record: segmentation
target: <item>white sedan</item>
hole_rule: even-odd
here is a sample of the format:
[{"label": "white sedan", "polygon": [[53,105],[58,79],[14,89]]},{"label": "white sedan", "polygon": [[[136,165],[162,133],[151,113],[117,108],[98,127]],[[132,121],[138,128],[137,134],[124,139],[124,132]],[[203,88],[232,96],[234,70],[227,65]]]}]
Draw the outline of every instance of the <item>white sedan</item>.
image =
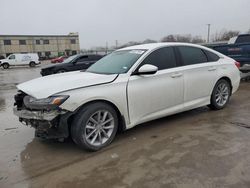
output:
[{"label": "white sedan", "polygon": [[238,68],[239,64],[232,59],[208,48],[197,45],[181,43],[156,43],[134,46],[120,49],[108,55],[97,62],[85,71],[79,71],[48,76],[32,80],[18,85],[18,93],[15,97],[14,113],[18,116],[20,121],[35,128],[37,137],[62,139],[71,136],[75,143],[86,149],[96,151],[110,144],[114,138],[118,129],[123,130],[131,128],[144,122],[207,105],[212,109],[219,110],[226,106],[232,94],[238,89],[240,81],[240,74]]}]

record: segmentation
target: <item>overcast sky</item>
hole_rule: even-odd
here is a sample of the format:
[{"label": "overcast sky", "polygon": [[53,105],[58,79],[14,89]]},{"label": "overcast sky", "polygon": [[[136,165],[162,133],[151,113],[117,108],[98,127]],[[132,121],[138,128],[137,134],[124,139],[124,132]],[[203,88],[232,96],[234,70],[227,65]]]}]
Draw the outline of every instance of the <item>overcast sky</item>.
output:
[{"label": "overcast sky", "polygon": [[130,41],[142,41],[148,38],[158,40],[169,34],[184,34],[201,35],[205,40],[207,33],[207,28],[206,24],[211,23],[211,33],[219,32],[222,29],[227,29],[238,30],[245,33],[250,27],[250,0],[0,0],[0,34],[67,34],[70,32],[79,32],[81,48],[88,48],[96,46],[105,46],[106,40],[109,45],[115,45],[115,39],[120,44]]}]

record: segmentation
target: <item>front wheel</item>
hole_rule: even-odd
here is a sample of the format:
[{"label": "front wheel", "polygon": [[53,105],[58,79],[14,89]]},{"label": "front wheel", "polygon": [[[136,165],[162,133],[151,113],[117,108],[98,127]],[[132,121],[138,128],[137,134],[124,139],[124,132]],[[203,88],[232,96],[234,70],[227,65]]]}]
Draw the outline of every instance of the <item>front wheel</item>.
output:
[{"label": "front wheel", "polygon": [[8,69],[9,68],[9,64],[7,63],[3,63],[2,65],[4,69]]},{"label": "front wheel", "polygon": [[29,66],[31,67],[35,67],[36,63],[35,65],[35,62],[31,61],[33,62],[30,62]]},{"label": "front wheel", "polygon": [[211,104],[208,106],[212,109],[217,110],[223,109],[227,104],[230,98],[231,93],[231,89],[230,84],[227,80],[223,79],[220,79],[216,84],[213,90],[211,97]]},{"label": "front wheel", "polygon": [[118,127],[118,119],[116,111],[109,105],[105,103],[99,102],[87,106],[78,112],[75,117],[71,128],[71,132],[72,138],[76,144],[83,148],[91,151],[95,151],[99,150],[108,145],[112,142],[116,134]]}]

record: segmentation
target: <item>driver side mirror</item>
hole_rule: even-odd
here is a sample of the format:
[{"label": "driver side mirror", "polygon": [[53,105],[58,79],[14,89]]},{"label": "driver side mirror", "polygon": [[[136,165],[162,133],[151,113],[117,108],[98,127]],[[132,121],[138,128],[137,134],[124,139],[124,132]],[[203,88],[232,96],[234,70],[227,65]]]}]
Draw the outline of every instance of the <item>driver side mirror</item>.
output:
[{"label": "driver side mirror", "polygon": [[147,75],[154,74],[158,71],[158,67],[154,66],[155,65],[146,64],[141,67],[139,69],[136,74],[137,75]]}]

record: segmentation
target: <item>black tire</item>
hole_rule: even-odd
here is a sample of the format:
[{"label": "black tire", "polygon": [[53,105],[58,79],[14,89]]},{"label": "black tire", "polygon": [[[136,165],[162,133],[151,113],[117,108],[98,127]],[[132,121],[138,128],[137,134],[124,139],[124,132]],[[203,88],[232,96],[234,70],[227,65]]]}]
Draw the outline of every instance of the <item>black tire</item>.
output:
[{"label": "black tire", "polygon": [[[74,142],[82,148],[91,151],[97,151],[105,147],[110,144],[113,140],[117,132],[118,128],[118,119],[116,111],[109,105],[105,103],[101,102],[96,102],[98,103],[93,103],[85,107],[77,112],[72,123],[71,130],[71,136]],[[109,127],[113,126],[113,130],[111,132],[107,132],[105,131],[106,134],[103,133],[102,130],[98,130],[94,133],[92,135],[93,137],[88,139],[87,137],[91,135],[92,130],[96,130],[98,125],[92,124],[91,126],[96,127],[90,131],[86,126],[91,124],[90,123],[90,118],[92,117],[97,113],[103,111],[105,114],[106,110],[109,114],[109,117],[106,115],[108,118],[112,117],[113,119],[110,123]],[[95,135],[96,137],[95,141],[97,141],[97,136],[99,141],[99,145],[95,145],[96,143],[90,144],[90,139],[94,140]],[[105,139],[106,139],[104,143],[103,144],[100,138],[98,134],[102,134],[104,140]],[[107,137],[109,133],[109,137],[107,139],[106,135]],[[103,121],[106,122],[105,118]]]},{"label": "black tire", "polygon": [[[224,108],[227,104],[230,98],[231,94],[231,88],[230,84],[227,80],[223,79],[222,79],[218,81],[215,86],[212,93],[210,101],[210,105],[207,106],[214,110],[219,110]],[[225,99],[226,94],[225,95],[221,95],[217,93],[219,88],[220,87],[225,85],[226,91],[224,92],[227,93],[227,97]],[[220,103],[220,99],[219,101],[218,97],[223,97],[223,102]]]},{"label": "black tire", "polygon": [[62,73],[67,72],[63,69],[59,69],[61,70],[56,71],[56,73]]},{"label": "black tire", "polygon": [[36,66],[35,62],[31,61],[33,62],[30,62],[29,66],[31,67],[35,67]]},{"label": "black tire", "polygon": [[2,66],[4,69],[8,69],[9,68],[9,64],[7,63],[3,63]]}]

